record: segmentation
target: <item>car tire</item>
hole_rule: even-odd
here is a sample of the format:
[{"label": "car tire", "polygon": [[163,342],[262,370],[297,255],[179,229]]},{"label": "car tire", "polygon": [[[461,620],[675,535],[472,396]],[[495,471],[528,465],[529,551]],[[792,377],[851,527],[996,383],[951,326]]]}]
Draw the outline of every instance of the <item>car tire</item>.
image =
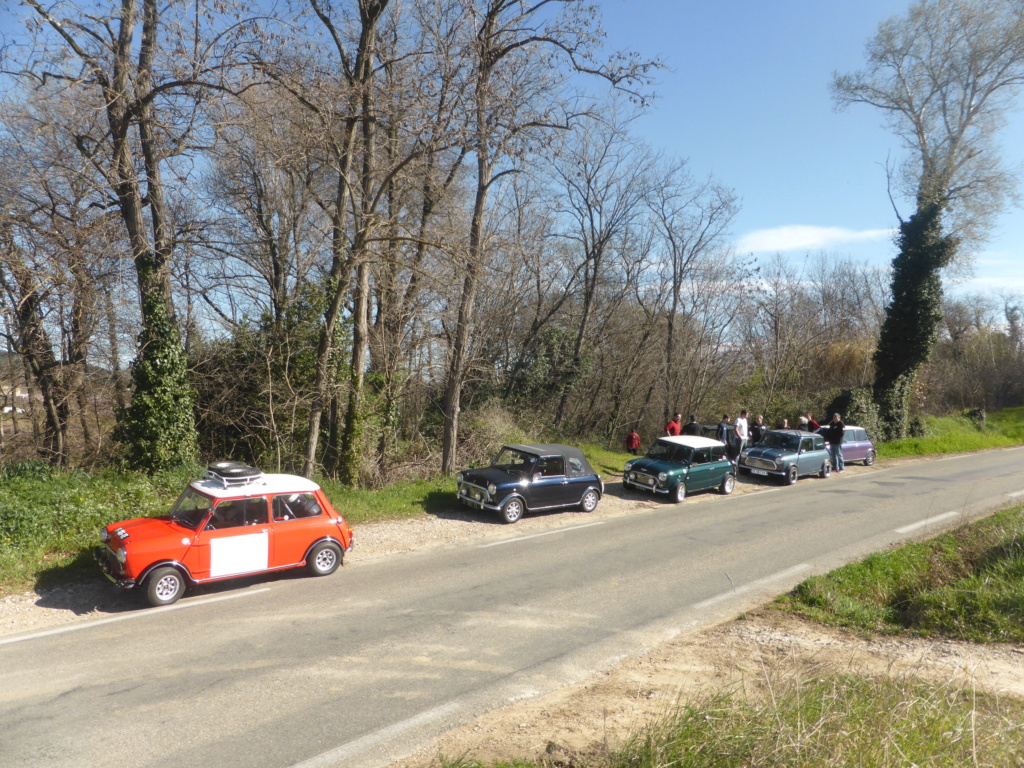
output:
[{"label": "car tire", "polygon": [[505,523],[512,524],[518,521],[522,516],[525,510],[524,503],[519,497],[514,497],[507,500],[501,509],[502,517]]},{"label": "car tire", "polygon": [[876,456],[875,451],[869,450],[866,455],[864,461],[864,466],[871,466],[874,464]]},{"label": "car tire", "polygon": [[827,479],[831,474],[831,466],[830,461],[826,460],[823,464],[821,469],[819,475],[822,479]]},{"label": "car tire", "polygon": [[788,485],[792,485],[796,483],[799,477],[799,472],[796,465],[791,465],[787,470],[784,477],[784,482]]},{"label": "car tire", "polygon": [[321,542],[312,548],[306,558],[306,568],[312,576],[326,576],[335,572],[341,564],[343,556],[338,545],[331,542]]},{"label": "car tire", "polygon": [[158,607],[170,605],[176,602],[185,592],[185,581],[183,576],[176,568],[168,566],[155,569],[147,578],[145,593],[147,600],[151,606]]},{"label": "car tire", "polygon": [[321,542],[313,547],[306,556],[306,569],[312,575],[331,575],[341,564],[342,557],[341,548],[333,542]]},{"label": "car tire", "polygon": [[672,500],[676,503],[682,503],[686,497],[686,486],[684,481],[680,481],[671,494]]},{"label": "car tire", "polygon": [[583,512],[591,513],[597,508],[600,498],[600,497],[597,491],[593,489],[589,489],[583,496],[579,506]]},{"label": "car tire", "polygon": [[733,491],[735,487],[735,477],[730,474],[724,478],[719,488],[720,493],[724,495],[730,495]]}]

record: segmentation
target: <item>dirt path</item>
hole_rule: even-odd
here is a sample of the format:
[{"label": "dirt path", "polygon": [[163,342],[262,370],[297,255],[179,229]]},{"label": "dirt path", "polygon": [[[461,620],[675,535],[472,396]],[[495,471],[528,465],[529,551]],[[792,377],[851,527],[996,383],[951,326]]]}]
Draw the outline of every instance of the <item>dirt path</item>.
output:
[{"label": "dirt path", "polygon": [[[439,765],[438,756],[469,756],[486,762],[584,753],[619,743],[643,723],[666,712],[677,702],[726,688],[756,691],[770,675],[800,675],[829,670],[882,674],[911,674],[1024,697],[1024,648],[892,638],[867,639],[806,623],[776,611],[765,610],[703,631],[681,635],[580,685],[493,711],[475,722],[442,735],[436,743],[392,767],[421,768]],[[495,518],[455,508],[440,516],[359,526],[347,566],[430,547],[448,546],[477,539],[509,537],[580,524],[582,512],[527,516],[514,526],[497,524]],[[0,600],[0,636],[41,630],[71,622],[87,621],[124,610],[131,596],[121,593],[97,575],[96,580],[44,592],[11,596]],[[613,481],[599,507],[587,520],[622,516],[659,508],[666,502],[637,493],[625,492]],[[683,506],[729,502],[714,492],[689,497]],[[755,493],[775,486],[745,479],[737,484],[736,494]],[[848,467],[847,473],[871,472],[870,468]],[[829,482],[811,478],[800,482]]]}]

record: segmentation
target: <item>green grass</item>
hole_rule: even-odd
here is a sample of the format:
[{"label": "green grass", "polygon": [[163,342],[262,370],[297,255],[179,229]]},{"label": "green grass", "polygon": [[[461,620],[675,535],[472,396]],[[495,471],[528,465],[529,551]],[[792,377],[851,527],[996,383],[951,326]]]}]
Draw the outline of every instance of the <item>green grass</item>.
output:
[{"label": "green grass", "polygon": [[875,554],[822,576],[813,577],[800,584],[791,594],[779,600],[781,604],[817,622],[872,632],[888,633],[908,631],[925,636],[935,635],[977,642],[1024,642],[1024,504],[925,542],[911,543],[889,552]]},{"label": "green grass", "polygon": [[1022,756],[1024,701],[979,695],[964,689],[926,685],[911,679],[899,680],[846,675],[804,680],[774,681],[763,704],[723,693],[693,706],[686,706],[636,735],[623,749],[596,764],[606,768],[679,768],[764,766],[802,768],[826,768],[830,766],[922,766],[958,768],[969,765],[1016,765]]},{"label": "green grass", "polygon": [[913,437],[878,445],[878,457],[883,458],[893,458],[966,452],[1024,444],[1024,408],[1015,408],[991,414],[984,425],[979,425],[963,416],[926,417],[926,435],[922,437]]},{"label": "green grass", "polygon": [[[491,768],[669,768],[751,768],[827,768],[845,766],[958,768],[971,765],[1017,767],[1024,758],[1024,701],[987,695],[955,686],[925,684],[911,678],[893,679],[848,674],[765,680],[761,697],[741,696],[725,691],[679,707],[637,731],[620,749],[575,757],[572,761],[495,763]],[[484,764],[465,758],[441,761],[442,768],[484,768]]]}]

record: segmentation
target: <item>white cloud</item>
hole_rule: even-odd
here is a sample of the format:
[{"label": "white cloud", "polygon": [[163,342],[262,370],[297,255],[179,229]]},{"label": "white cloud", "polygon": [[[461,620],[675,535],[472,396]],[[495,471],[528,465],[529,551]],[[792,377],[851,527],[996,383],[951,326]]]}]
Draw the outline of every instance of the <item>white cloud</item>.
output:
[{"label": "white cloud", "polygon": [[891,239],[894,233],[893,229],[884,229],[857,231],[841,228],[794,225],[754,231],[743,236],[737,245],[737,249],[740,253],[759,252],[781,252],[797,250],[820,250],[848,243],[874,240]]}]

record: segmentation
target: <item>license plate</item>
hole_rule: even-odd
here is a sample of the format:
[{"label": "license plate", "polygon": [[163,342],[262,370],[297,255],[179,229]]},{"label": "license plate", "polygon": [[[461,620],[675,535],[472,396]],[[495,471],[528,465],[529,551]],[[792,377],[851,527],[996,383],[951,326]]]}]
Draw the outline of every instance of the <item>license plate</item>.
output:
[{"label": "license plate", "polygon": [[769,473],[765,470],[759,469],[750,469],[751,473],[756,475],[767,476],[768,474]]}]

